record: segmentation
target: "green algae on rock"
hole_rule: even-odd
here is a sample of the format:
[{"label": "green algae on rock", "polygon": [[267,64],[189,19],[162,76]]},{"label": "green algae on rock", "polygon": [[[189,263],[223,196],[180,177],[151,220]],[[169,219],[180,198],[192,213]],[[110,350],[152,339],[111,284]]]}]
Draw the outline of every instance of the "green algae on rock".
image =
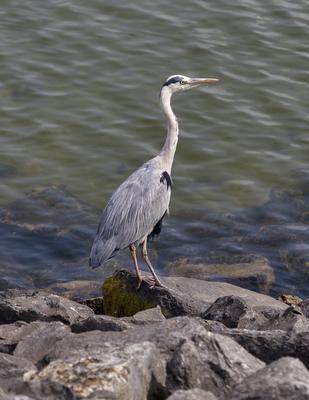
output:
[{"label": "green algae on rock", "polygon": [[137,292],[132,290],[130,283],[123,277],[120,271],[113,276],[106,279],[102,287],[103,295],[103,305],[105,314],[108,315],[117,317],[132,316],[138,312],[144,310],[155,307],[156,305],[138,296]]}]

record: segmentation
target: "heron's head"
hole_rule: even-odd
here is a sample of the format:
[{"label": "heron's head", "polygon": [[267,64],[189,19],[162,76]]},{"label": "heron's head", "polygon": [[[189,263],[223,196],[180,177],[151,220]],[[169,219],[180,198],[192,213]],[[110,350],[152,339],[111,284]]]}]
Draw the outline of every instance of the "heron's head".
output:
[{"label": "heron's head", "polygon": [[212,83],[216,83],[220,80],[216,78],[191,78],[186,76],[180,75],[171,75],[165,82],[162,87],[162,89],[166,87],[167,88],[173,93],[180,91],[186,90],[203,85],[207,85]]}]

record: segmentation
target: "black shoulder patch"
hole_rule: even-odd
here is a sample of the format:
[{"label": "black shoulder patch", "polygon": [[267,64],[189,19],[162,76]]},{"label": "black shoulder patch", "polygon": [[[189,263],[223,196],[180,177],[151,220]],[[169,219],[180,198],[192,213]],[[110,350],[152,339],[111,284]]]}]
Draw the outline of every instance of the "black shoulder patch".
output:
[{"label": "black shoulder patch", "polygon": [[172,180],[168,172],[167,171],[163,171],[165,172],[162,172],[160,179],[160,183],[163,183],[163,185],[166,181],[167,186],[167,190],[169,187],[172,188]]}]

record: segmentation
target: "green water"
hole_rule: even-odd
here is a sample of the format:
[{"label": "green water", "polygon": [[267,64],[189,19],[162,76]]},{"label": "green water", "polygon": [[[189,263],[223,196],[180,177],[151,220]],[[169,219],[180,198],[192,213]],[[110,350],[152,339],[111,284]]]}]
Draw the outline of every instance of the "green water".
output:
[{"label": "green water", "polygon": [[114,189],[135,169],[158,152],[164,140],[165,129],[158,103],[158,93],[165,78],[176,73],[199,77],[218,77],[221,83],[174,96],[173,106],[180,123],[180,138],[173,169],[174,188],[170,212],[176,219],[204,208],[219,212],[231,212],[260,205],[267,200],[270,191],[275,188],[286,189],[292,187],[296,175],[308,169],[309,154],[308,116],[309,6],[305,0],[294,2],[285,0],[271,1],[244,0],[232,3],[228,0],[157,2],[145,0],[132,3],[123,1],[39,0],[5,0],[0,5],[0,164],[4,171],[16,171],[0,175],[0,205],[5,206],[35,188],[62,184],[77,197],[96,207],[102,208]]}]

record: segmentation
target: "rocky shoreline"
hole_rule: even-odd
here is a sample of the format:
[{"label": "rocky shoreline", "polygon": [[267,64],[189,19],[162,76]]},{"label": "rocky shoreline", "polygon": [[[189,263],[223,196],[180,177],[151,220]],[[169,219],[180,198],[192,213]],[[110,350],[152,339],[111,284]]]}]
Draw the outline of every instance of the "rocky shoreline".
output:
[{"label": "rocky shoreline", "polygon": [[[127,271],[118,271],[114,276],[107,279],[103,286],[104,298],[90,299],[81,303],[44,291],[28,291],[11,289],[0,293],[0,400],[39,400],[103,399],[152,400],[158,399],[185,400],[309,399],[309,300],[290,306],[268,296],[222,282],[212,282],[180,277],[164,277],[165,289],[152,287],[147,279],[137,291],[135,277]],[[96,314],[90,306],[94,304],[96,312],[104,310],[104,314]]]}]

